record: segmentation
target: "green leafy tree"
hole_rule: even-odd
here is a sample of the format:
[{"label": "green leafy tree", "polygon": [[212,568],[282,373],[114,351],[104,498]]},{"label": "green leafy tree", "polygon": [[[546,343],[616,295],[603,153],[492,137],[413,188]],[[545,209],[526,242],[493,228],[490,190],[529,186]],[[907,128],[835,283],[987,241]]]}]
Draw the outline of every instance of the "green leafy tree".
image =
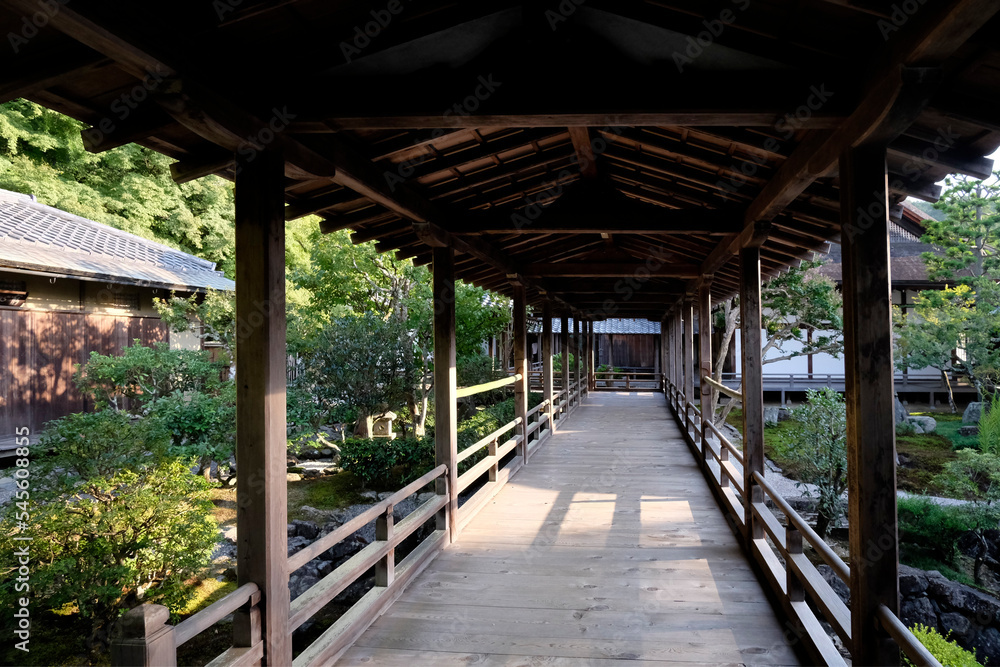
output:
[{"label": "green leafy tree", "polygon": [[371,313],[334,319],[315,336],[301,354],[302,371],[299,385],[313,394],[327,415],[343,404],[357,409],[358,417],[354,435],[361,438],[369,438],[372,418],[405,405],[417,380],[417,369],[412,348],[405,341],[405,325],[393,319],[384,320]]},{"label": "green leafy tree", "polygon": [[[796,427],[797,439],[790,452],[800,466],[802,481],[816,486],[817,504],[816,533],[824,538],[830,525],[835,524],[844,513],[845,505],[843,495],[847,488],[846,415],[845,399],[831,388],[807,391],[807,402],[793,411]],[[806,490],[805,495],[813,495],[812,491]]]},{"label": "green leafy tree", "polygon": [[228,354],[230,361],[235,360],[237,329],[235,306],[235,292],[209,289],[203,294],[192,294],[186,297],[171,293],[168,299],[154,299],[153,304],[163,321],[176,333],[192,332],[202,343],[219,344]]},{"label": "green leafy tree", "polygon": [[[762,308],[762,326],[766,335],[761,355],[763,364],[771,364],[801,356],[824,353],[837,357],[843,350],[843,328],[842,297],[833,281],[815,272],[824,262],[813,260],[801,264],[773,278],[763,285],[761,294]],[[721,381],[724,362],[728,356],[735,331],[740,325],[740,311],[738,298],[725,301],[716,311],[714,325],[722,334],[721,341],[713,367],[714,379]],[[736,403],[731,400],[719,411],[719,393],[714,391],[714,403],[711,410],[717,426],[723,424]]]},{"label": "green leafy tree", "polygon": [[84,150],[80,132],[85,126],[80,122],[26,100],[15,100],[0,105],[0,188],[37,196],[40,202],[179,249],[216,262],[221,270],[232,276],[234,267],[233,189],[231,184],[218,177],[208,177],[180,185],[173,182],[170,175],[170,158],[133,143],[97,154]]},{"label": "green leafy tree", "polygon": [[[168,438],[155,419],[134,421],[125,413],[106,409],[96,413],[70,415],[49,425],[36,449],[54,454],[32,462],[30,490],[17,494],[0,519],[0,596],[8,609],[19,594],[12,572],[17,570],[15,537],[30,538],[32,561],[30,585],[35,618],[51,610],[72,610],[91,623],[90,647],[105,646],[112,622],[124,611],[143,602],[158,602],[178,611],[195,593],[188,581],[206,570],[219,533],[205,481],[191,473],[187,463],[168,454]],[[24,528],[15,528],[23,520]]]},{"label": "green leafy tree", "polygon": [[940,252],[926,252],[922,256],[928,269],[929,277],[934,280],[954,280],[961,275],[965,278],[1000,277],[1000,257],[996,254],[1000,240],[1000,170],[987,179],[979,180],[960,175],[950,176],[945,179],[945,191],[934,207],[945,213],[945,220],[929,219],[924,221],[927,230],[921,240],[936,247]]},{"label": "green leafy tree", "polygon": [[211,361],[204,351],[171,350],[166,343],[157,343],[147,348],[136,339],[133,345],[125,349],[121,355],[103,355],[93,351],[88,362],[77,369],[74,379],[79,390],[93,399],[98,408],[109,407],[116,410],[127,410],[135,415],[145,411],[151,402],[177,392],[200,391],[216,392],[221,384],[219,366]]}]

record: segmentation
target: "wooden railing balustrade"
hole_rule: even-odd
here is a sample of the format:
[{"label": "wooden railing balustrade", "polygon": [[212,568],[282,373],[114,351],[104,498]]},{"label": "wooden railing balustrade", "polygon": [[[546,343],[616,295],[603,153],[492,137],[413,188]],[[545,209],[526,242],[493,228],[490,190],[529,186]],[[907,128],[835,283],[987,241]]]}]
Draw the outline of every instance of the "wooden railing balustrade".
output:
[{"label": "wooden railing balustrade", "polygon": [[616,391],[623,389],[627,391],[661,391],[661,374],[657,372],[630,372],[596,371],[593,374],[595,390]]},{"label": "wooden railing balustrade", "polygon": [[[734,465],[733,461],[744,467],[744,456],[709,419],[704,419],[697,406],[686,400],[682,390],[672,382],[666,381],[665,392],[668,403],[680,425],[686,441],[698,459],[704,462],[703,472],[742,536],[762,534],[748,541],[753,546],[751,555],[762,569],[765,581],[778,598],[796,633],[807,640],[827,665],[847,665],[820,621],[820,616],[830,625],[846,646],[851,646],[851,611],[836,593],[804,551],[805,544],[849,587],[850,568],[776,490],[761,472],[752,472],[753,488],[746,492],[743,471]],[[887,607],[882,606],[877,620],[896,642],[902,652],[916,665],[923,667],[941,667],[939,663]],[[746,526],[746,504],[749,495],[752,525]],[[708,452],[701,451],[703,429],[711,435],[706,441]],[[784,516],[784,524],[768,505],[767,500]],[[726,388],[736,399],[743,398],[736,391]]]},{"label": "wooden railing balustrade", "polygon": [[[567,389],[559,389],[527,412],[525,418],[515,418],[456,454],[455,467],[486,449],[486,455],[457,477],[457,488],[448,488],[448,467],[443,463],[328,534],[288,557],[287,568],[289,575],[375,521],[375,539],[291,602],[287,628],[290,634],[321,611],[334,598],[373,569],[376,585],[294,659],[293,667],[328,663],[349,647],[448,542],[447,520],[443,516],[451,499],[481,482],[480,488],[459,505],[456,525],[462,530],[534,452],[575,409],[581,400],[580,383],[571,380]],[[234,613],[234,646],[209,663],[214,667],[241,667],[259,664],[264,652],[259,605],[261,597],[257,584],[245,585],[175,626],[168,625],[169,611],[161,605],[143,605],[128,612],[122,619],[122,636],[112,646],[112,665],[175,667],[177,648],[229,615]],[[436,486],[436,495],[396,523],[394,509],[403,501],[431,484]],[[455,390],[458,399],[513,385],[523,377],[518,375]],[[402,561],[396,563],[396,547],[432,520],[436,525]],[[502,463],[524,443],[525,447],[501,467]]]}]

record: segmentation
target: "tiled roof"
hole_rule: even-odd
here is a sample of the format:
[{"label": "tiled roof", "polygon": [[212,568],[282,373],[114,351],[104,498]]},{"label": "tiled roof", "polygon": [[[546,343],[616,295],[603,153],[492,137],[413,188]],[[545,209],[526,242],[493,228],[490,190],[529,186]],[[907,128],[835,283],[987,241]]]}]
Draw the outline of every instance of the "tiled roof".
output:
[{"label": "tiled roof", "polygon": [[214,268],[215,264],[172,248],[36,202],[26,195],[0,190],[0,268],[27,270],[117,283],[146,285],[161,288],[195,291],[207,288],[233,290],[236,284]]},{"label": "tiled roof", "polygon": [[[660,334],[660,323],[641,319],[609,319],[607,320],[594,322],[594,334]],[[533,320],[528,327],[532,333],[542,332],[542,325],[540,320]],[[561,318],[553,318],[552,323],[552,333],[561,333]],[[574,330],[575,326],[573,318],[568,318],[570,332]]]}]

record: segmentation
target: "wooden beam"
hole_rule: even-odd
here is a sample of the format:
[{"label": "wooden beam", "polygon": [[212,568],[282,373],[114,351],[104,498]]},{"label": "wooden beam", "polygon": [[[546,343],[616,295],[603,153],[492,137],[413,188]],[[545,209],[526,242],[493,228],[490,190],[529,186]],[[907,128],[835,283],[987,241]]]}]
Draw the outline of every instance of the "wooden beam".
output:
[{"label": "wooden beam", "polygon": [[984,179],[989,178],[993,170],[993,160],[974,153],[956,146],[947,147],[943,149],[932,141],[926,141],[909,136],[900,136],[889,144],[888,149],[889,154],[900,157],[914,164],[941,168],[951,172],[955,172],[967,175],[977,179]]},{"label": "wooden beam", "polygon": [[[698,296],[699,346],[699,378],[702,418],[710,423],[714,420],[711,408],[713,395],[713,389],[707,382],[701,381],[704,376],[712,377],[712,325],[711,302],[711,280],[705,280],[700,288]],[[709,429],[703,426],[701,439],[702,457],[706,466],[712,456],[709,446]]]},{"label": "wooden beam", "polygon": [[888,173],[890,191],[932,203],[939,200],[942,190],[941,186],[931,184],[895,173]]},{"label": "wooden beam", "polygon": [[691,278],[700,275],[700,268],[696,265],[670,262],[666,263],[654,262],[615,263],[554,262],[556,263],[540,263],[524,265],[520,273],[528,278],[561,277],[565,278],[582,277],[617,277],[626,278],[633,277],[643,280],[650,277],[683,278]]},{"label": "wooden beam", "polygon": [[742,230],[742,217],[730,211],[704,208],[670,209],[650,204],[643,204],[623,197],[629,204],[626,212],[610,210],[597,212],[583,208],[565,212],[554,207],[546,208],[535,220],[528,220],[522,213],[508,216],[490,215],[471,215],[447,230],[456,235],[502,234],[639,234],[658,235],[697,234],[712,235],[735,234]]},{"label": "wooden beam", "polygon": [[576,126],[567,128],[572,143],[574,148],[582,177],[586,180],[595,180],[598,176],[598,167],[589,130],[587,127]]},{"label": "wooden beam", "polygon": [[547,299],[542,305],[542,325],[543,325],[541,346],[542,350],[543,392],[544,400],[550,401],[550,406],[547,412],[549,416],[549,426],[553,434],[556,430],[555,413],[551,405],[554,390],[553,359],[552,350],[553,346],[552,329],[552,309],[551,304]]},{"label": "wooden beam", "polygon": [[[242,163],[235,190],[236,278],[239,285],[236,307],[237,320],[248,325],[238,338],[236,359],[237,413],[236,436],[240,473],[237,478],[237,576],[239,585],[257,583],[262,593],[262,620],[267,664],[292,664],[292,647],[288,623],[290,608],[287,562],[286,419],[286,356],[284,217],[284,164],[280,152],[266,150],[252,162]],[[235,633],[250,631],[246,628],[234,628]]]},{"label": "wooden beam", "polygon": [[514,383],[514,408],[515,418],[520,419],[521,422],[516,431],[522,436],[522,440],[517,449],[518,454],[522,457],[522,461],[527,462],[528,433],[527,429],[528,393],[528,378],[531,368],[527,350],[526,297],[525,289],[523,285],[516,283],[512,285],[513,291],[513,326],[515,373],[522,377]]},{"label": "wooden beam", "polygon": [[[1,68],[10,75],[0,82],[0,104],[30,96],[38,91],[57,86],[92,72],[110,63],[110,59],[87,48],[74,44],[72,48],[59,50],[51,49],[37,55],[19,54],[15,66]],[[39,10],[37,5],[31,14],[24,15],[29,17]]]},{"label": "wooden beam", "polygon": [[741,368],[743,407],[744,505],[745,509],[744,522],[746,533],[748,553],[753,553],[753,539],[764,539],[763,527],[755,518],[751,501],[763,503],[763,494],[753,477],[754,471],[764,475],[764,462],[762,346],[761,334],[762,328],[761,279],[760,248],[756,245],[740,250]]},{"label": "wooden beam", "polygon": [[232,169],[236,166],[232,152],[221,149],[216,149],[200,155],[194,156],[175,162],[170,165],[172,180],[179,185],[205,176]]},{"label": "wooden beam", "polygon": [[457,452],[457,380],[456,367],[455,280],[454,253],[451,248],[438,247],[433,249],[433,296],[434,360],[435,464],[449,466],[446,477],[437,481],[436,494],[448,496],[448,503],[437,516],[437,529],[449,531],[449,542],[454,542],[457,538],[458,483]]},{"label": "wooden beam", "polygon": [[110,110],[98,125],[80,131],[85,150],[92,153],[99,153],[131,143],[142,141],[172,125],[176,122],[157,107],[140,107],[119,121]]},{"label": "wooden beam", "polygon": [[883,604],[898,616],[899,608],[893,360],[886,156],[885,144],[872,144],[845,151],[840,163],[843,218],[842,222],[843,272],[849,519],[851,585],[852,659],[859,664],[898,664],[899,651],[876,621],[878,608]]}]

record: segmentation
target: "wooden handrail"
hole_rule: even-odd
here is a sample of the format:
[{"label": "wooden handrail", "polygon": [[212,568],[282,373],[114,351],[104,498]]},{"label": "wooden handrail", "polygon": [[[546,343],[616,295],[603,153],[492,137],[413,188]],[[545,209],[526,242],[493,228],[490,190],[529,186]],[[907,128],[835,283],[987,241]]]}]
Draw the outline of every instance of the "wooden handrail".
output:
[{"label": "wooden handrail", "polygon": [[516,374],[493,381],[467,387],[458,388],[456,392],[456,397],[461,398],[492,390],[500,388],[516,382],[524,378],[522,374]]},{"label": "wooden handrail", "polygon": [[905,655],[917,667],[942,667],[942,665],[912,633],[886,605],[879,605],[877,612],[878,620],[886,631],[894,640]]},{"label": "wooden handrail", "polygon": [[754,471],[753,476],[755,481],[781,510],[788,520],[806,539],[824,561],[837,575],[841,580],[850,585],[850,574],[849,567],[809,525],[773,487],[759,471]]},{"label": "wooden handrail", "polygon": [[179,647],[248,603],[254,606],[260,601],[260,589],[256,583],[247,583],[191,616],[174,627],[174,646]]},{"label": "wooden handrail", "polygon": [[744,395],[707,376],[702,376],[701,381],[719,391],[735,399],[743,401],[744,399]]},{"label": "wooden handrail", "polygon": [[456,458],[456,464],[461,462],[472,455],[483,447],[498,439],[500,435],[520,424],[522,419],[516,418],[485,436],[480,440],[459,452]]},{"label": "wooden handrail", "polygon": [[744,465],[744,459],[742,454],[722,433],[714,424],[710,419],[705,423],[711,431],[713,431],[720,442],[729,452],[731,456],[739,462],[741,466]]},{"label": "wooden handrail", "polygon": [[384,513],[388,505],[396,505],[431,482],[448,473],[446,464],[441,464],[388,498],[374,505],[363,513],[289,557],[288,562],[289,572],[293,572],[312,560],[331,547],[335,545]]}]

